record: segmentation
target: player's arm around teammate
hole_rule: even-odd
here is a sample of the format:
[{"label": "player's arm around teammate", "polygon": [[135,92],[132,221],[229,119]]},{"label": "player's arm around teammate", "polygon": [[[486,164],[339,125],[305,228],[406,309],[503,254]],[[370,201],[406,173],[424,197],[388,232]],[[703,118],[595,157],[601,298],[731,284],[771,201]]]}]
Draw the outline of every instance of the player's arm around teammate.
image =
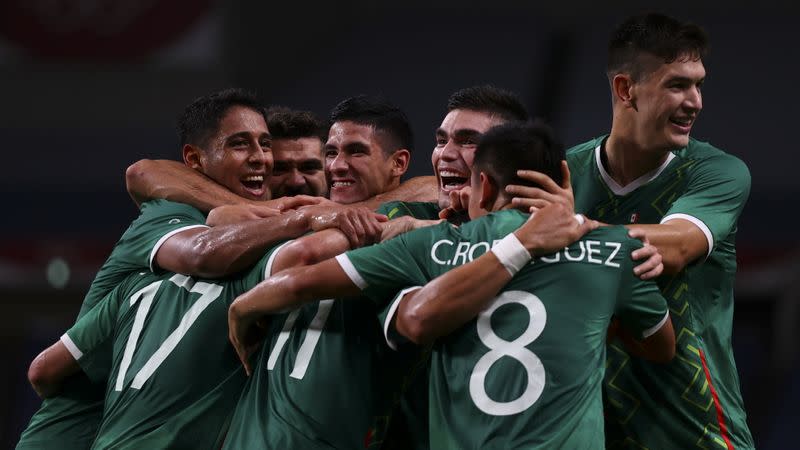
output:
[{"label": "player's arm around teammate", "polygon": [[82,370],[74,357],[62,342],[58,341],[43,351],[34,359],[29,368],[27,375],[30,383],[34,390],[40,398],[48,398],[54,396],[60,391],[61,385],[64,379],[69,376]]},{"label": "player's arm around teammate", "polygon": [[169,237],[157,250],[154,260],[159,268],[180,273],[190,273],[204,277],[216,277],[234,273],[250,265],[262,255],[265,248],[282,240],[297,237],[308,231],[317,231],[328,228],[339,228],[352,243],[359,244],[372,240],[371,236],[380,235],[380,226],[377,220],[385,220],[384,216],[375,214],[365,208],[318,205],[286,212],[278,216],[207,228],[203,227],[191,228]]},{"label": "player's arm around teammate", "polygon": [[[258,201],[243,199],[201,174],[176,161],[166,160],[149,160],[145,159],[133,163],[126,171],[126,183],[129,194],[136,203],[140,204],[150,199],[161,198],[193,205],[202,211],[209,211],[214,208],[225,205],[242,204],[265,206],[275,209],[276,214],[281,211],[305,205],[319,203],[325,199],[304,195],[275,199],[267,201]],[[409,179],[393,190],[363,201],[359,205],[375,209],[382,203],[395,200],[414,201],[435,201],[438,194],[435,176],[421,176]]]},{"label": "player's arm around teammate", "polygon": [[[644,258],[651,250],[647,244],[655,247],[660,255],[663,271],[655,272],[642,265],[634,269],[635,273],[645,279],[655,278],[661,274],[675,274],[681,271],[685,266],[709,253],[708,240],[705,233],[694,223],[688,220],[680,218],[674,218],[660,224],[631,224],[625,226],[631,230],[630,236],[643,240],[647,246],[634,252],[631,256],[636,260]],[[571,188],[559,186],[554,183],[544,183],[542,189],[516,185],[507,186],[508,192],[515,195],[514,203],[522,207],[540,207],[551,202],[574,202]],[[539,172],[528,170],[520,170],[519,174],[520,178],[535,182],[541,180],[544,175]]]},{"label": "player's arm around teammate", "polygon": [[[535,211],[552,203],[562,204],[574,210],[574,196],[571,184],[570,172],[566,161],[562,161],[561,166],[563,180],[560,185],[545,174],[534,170],[518,170],[517,174],[519,178],[538,185],[540,187],[534,187],[519,185],[506,185],[506,192],[513,195],[512,204],[519,209]],[[662,253],[662,248],[652,241],[653,234],[647,231],[651,226],[635,225],[637,226],[629,226],[631,237],[641,240],[644,246],[631,253],[632,260],[644,261],[634,268],[634,273],[644,280],[654,279],[667,271],[667,263]],[[697,243],[694,239],[691,245],[696,245]],[[659,243],[664,241],[658,238]],[[670,263],[674,262],[670,258]]]}]

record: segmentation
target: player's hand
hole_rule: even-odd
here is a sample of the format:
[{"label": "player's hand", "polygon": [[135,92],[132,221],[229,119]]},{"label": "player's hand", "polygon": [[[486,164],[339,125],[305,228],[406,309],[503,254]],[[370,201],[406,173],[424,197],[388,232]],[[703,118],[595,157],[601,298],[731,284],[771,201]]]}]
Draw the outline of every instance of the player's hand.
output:
[{"label": "player's hand", "polygon": [[327,204],[337,204],[325,198],[305,195],[295,195],[297,196],[283,197],[265,202],[271,207],[279,210],[283,212],[296,209],[305,206]]},{"label": "player's hand", "polygon": [[581,215],[575,215],[571,209],[561,203],[552,203],[540,209],[534,214],[518,229],[514,233],[521,242],[532,255],[536,256],[550,254],[560,250],[574,242],[590,231],[597,228],[600,224]]},{"label": "player's hand", "polygon": [[264,205],[239,204],[241,205],[225,205],[214,208],[210,211],[205,224],[211,226],[215,226],[233,224],[253,220],[276,216],[281,213],[280,210]]},{"label": "player's hand", "polygon": [[664,268],[661,255],[656,247],[651,244],[647,238],[643,230],[639,229],[631,229],[628,233],[630,237],[641,240],[644,245],[643,247],[632,252],[631,256],[634,261],[645,261],[633,268],[634,274],[643,280],[647,280],[655,278],[659,276],[663,273]]},{"label": "player's hand", "polygon": [[471,194],[471,188],[467,186],[455,191],[451,191],[449,194],[450,199],[449,206],[439,212],[439,218],[457,223],[462,222],[468,213],[469,202]]},{"label": "player's hand", "polygon": [[240,300],[241,296],[230,306],[228,313],[229,339],[236,352],[239,359],[245,369],[247,376],[251,375],[252,369],[249,358],[259,347],[265,335],[265,327],[263,322],[259,322],[259,318],[251,318],[242,313]]},{"label": "player's hand", "polygon": [[514,196],[512,199],[512,205],[516,208],[521,210],[534,212],[552,203],[559,203],[574,211],[574,197],[571,185],[571,181],[569,169],[566,161],[561,161],[562,180],[561,187],[548,176],[540,172],[529,170],[518,170],[517,174],[519,178],[535,183],[542,188],[517,185],[507,185],[506,192]]},{"label": "player's hand", "polygon": [[318,231],[329,228],[338,228],[347,238],[352,248],[356,248],[374,243],[380,240],[383,229],[381,223],[389,220],[385,215],[376,213],[366,207],[338,205],[334,206],[320,205],[304,207],[299,209],[308,216],[311,231]]},{"label": "player's hand", "polygon": [[441,223],[444,219],[434,220],[427,220],[419,219],[409,216],[403,216],[383,223],[383,229],[381,237],[381,242],[388,240],[399,235],[416,229],[434,225]]}]

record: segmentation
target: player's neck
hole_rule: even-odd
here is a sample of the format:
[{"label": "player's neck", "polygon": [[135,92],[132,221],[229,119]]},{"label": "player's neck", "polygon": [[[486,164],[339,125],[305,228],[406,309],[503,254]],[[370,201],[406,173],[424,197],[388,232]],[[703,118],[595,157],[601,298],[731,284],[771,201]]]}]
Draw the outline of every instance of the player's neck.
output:
[{"label": "player's neck", "polygon": [[613,128],[611,135],[606,139],[601,150],[601,160],[606,171],[617,184],[623,187],[661,166],[669,155],[669,151],[662,151],[644,148],[635,141],[614,133]]}]

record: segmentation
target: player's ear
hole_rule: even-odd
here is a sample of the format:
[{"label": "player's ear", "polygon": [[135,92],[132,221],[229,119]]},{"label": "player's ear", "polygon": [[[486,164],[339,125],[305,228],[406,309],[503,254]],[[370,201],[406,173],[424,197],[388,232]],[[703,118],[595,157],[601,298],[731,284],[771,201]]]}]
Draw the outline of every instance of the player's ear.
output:
[{"label": "player's ear", "polygon": [[391,175],[398,178],[405,174],[408,169],[410,160],[410,152],[406,149],[400,149],[395,151],[390,158],[391,160]]},{"label": "player's ear", "polygon": [[201,171],[202,167],[202,159],[201,150],[197,147],[193,145],[189,144],[185,144],[182,149],[182,153],[184,162],[186,166],[192,168],[192,169]]},{"label": "player's ear", "polygon": [[635,99],[635,84],[631,76],[626,73],[615,74],[612,80],[612,94],[615,101],[619,102],[626,107],[636,110]]},{"label": "player's ear", "polygon": [[480,182],[481,190],[479,202],[480,207],[485,210],[490,210],[496,201],[499,190],[495,182],[484,172],[480,172]]}]

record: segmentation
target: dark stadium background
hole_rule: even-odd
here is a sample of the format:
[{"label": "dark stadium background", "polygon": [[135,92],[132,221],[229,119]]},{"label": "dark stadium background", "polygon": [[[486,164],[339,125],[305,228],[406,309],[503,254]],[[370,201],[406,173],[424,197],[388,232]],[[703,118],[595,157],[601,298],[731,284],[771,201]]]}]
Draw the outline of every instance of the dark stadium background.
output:
[{"label": "dark stadium background", "polygon": [[[0,3],[0,188],[3,210],[0,226],[0,356],[0,448],[11,448],[39,402],[25,380],[27,365],[38,351],[55,340],[72,323],[93,273],[137,211],[124,190],[124,169],[138,158],[177,158],[178,148],[172,124],[181,107],[196,97],[224,87],[241,86],[256,90],[267,103],[309,109],[323,116],[339,100],[358,93],[383,94],[407,110],[417,135],[411,174],[429,174],[433,132],[443,116],[446,98],[456,88],[488,82],[519,92],[532,112],[549,120],[570,146],[609,129],[610,101],[604,74],[604,46],[611,28],[626,15],[651,9],[636,1],[601,2],[561,1],[545,7],[535,2],[493,0],[490,8],[456,0],[388,2],[353,0],[320,3],[239,1],[223,2],[180,0],[171,1],[5,0]],[[798,348],[800,316],[800,247],[795,216],[800,196],[796,133],[799,101],[797,49],[800,36],[793,7],[767,0],[745,7],[729,2],[659,9],[705,26],[711,36],[712,52],[705,62],[708,74],[704,92],[704,110],[692,134],[744,159],[752,173],[752,193],[738,225],[739,269],[733,339],[750,425],[759,449],[793,448],[791,434],[800,423],[795,405],[800,403]]]}]

